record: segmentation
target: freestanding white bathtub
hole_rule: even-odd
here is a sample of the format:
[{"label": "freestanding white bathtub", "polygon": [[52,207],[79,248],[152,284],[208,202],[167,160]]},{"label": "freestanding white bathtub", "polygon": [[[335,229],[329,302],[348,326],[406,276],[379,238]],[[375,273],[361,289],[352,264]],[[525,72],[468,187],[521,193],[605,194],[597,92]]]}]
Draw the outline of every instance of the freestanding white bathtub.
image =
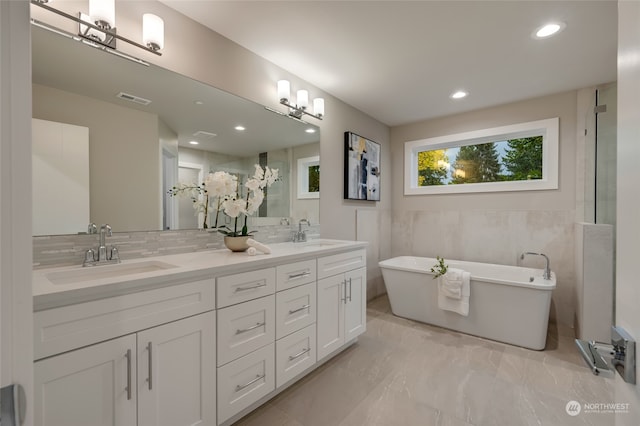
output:
[{"label": "freestanding white bathtub", "polygon": [[393,314],[402,317],[490,339],[536,350],[542,350],[545,346],[552,290],[556,287],[555,273],[550,280],[543,280],[543,270],[521,267],[451,260],[444,259],[449,267],[462,269],[471,273],[469,308],[469,315],[465,317],[454,312],[442,310],[438,307],[438,285],[429,269],[437,263],[436,259],[419,257],[402,256],[379,262],[390,302]]}]

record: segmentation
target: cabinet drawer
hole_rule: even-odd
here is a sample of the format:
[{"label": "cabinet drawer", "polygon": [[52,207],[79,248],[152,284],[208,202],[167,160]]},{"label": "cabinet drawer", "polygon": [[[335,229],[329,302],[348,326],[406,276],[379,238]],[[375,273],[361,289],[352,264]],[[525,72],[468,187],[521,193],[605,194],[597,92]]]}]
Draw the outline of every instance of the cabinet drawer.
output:
[{"label": "cabinet drawer", "polygon": [[361,268],[366,266],[366,250],[362,249],[359,250],[318,258],[318,279],[320,279],[352,270]]},{"label": "cabinet drawer", "polygon": [[217,365],[221,366],[231,361],[274,341],[275,337],[275,295],[265,297],[225,308],[217,311],[218,317]]},{"label": "cabinet drawer", "polygon": [[150,290],[57,308],[34,313],[34,358],[38,359],[106,340],[207,311],[215,308],[215,291],[213,278]]},{"label": "cabinet drawer", "polygon": [[222,423],[268,394],[275,389],[275,352],[274,343],[271,344],[234,361],[218,369],[218,385],[217,400],[218,424]]},{"label": "cabinet drawer", "polygon": [[268,268],[259,270],[231,275],[217,278],[217,307],[222,308],[275,293],[275,268]]},{"label": "cabinet drawer", "polygon": [[276,342],[276,387],[281,386],[308,368],[314,365],[316,361],[316,329],[314,324],[287,336]]},{"label": "cabinet drawer", "polygon": [[316,319],[316,282],[312,283],[276,293],[276,340],[294,332],[315,323]]},{"label": "cabinet drawer", "polygon": [[277,283],[276,287],[277,291],[280,291],[316,281],[317,276],[316,269],[316,259],[304,261],[277,266],[276,271]]}]

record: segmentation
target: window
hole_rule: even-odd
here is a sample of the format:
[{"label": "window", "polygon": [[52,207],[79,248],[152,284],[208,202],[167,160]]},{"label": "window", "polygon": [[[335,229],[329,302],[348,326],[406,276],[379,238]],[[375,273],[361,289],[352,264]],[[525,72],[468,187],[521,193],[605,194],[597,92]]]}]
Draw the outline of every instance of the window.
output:
[{"label": "window", "polygon": [[298,182],[298,199],[310,199],[319,198],[320,173],[319,156],[315,156],[313,157],[301,158],[297,160]]},{"label": "window", "polygon": [[407,142],[405,144],[405,195],[531,190],[558,189],[558,118],[543,120]]}]

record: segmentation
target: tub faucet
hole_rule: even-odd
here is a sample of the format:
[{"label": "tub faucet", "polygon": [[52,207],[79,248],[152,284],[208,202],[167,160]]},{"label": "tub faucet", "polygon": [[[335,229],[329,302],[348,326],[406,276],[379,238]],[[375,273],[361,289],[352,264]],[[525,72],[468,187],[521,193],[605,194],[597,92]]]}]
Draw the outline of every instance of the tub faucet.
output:
[{"label": "tub faucet", "polygon": [[546,261],[546,266],[543,275],[543,279],[548,280],[552,279],[551,278],[550,262],[548,257],[545,254],[541,253],[527,252],[523,252],[520,257],[521,260],[524,259],[525,255],[535,255],[544,257]]},{"label": "tub faucet", "polygon": [[298,231],[293,233],[293,242],[306,242],[307,240],[306,231],[302,231],[302,225],[305,224],[310,227],[310,222],[306,219],[300,219],[299,224]]}]

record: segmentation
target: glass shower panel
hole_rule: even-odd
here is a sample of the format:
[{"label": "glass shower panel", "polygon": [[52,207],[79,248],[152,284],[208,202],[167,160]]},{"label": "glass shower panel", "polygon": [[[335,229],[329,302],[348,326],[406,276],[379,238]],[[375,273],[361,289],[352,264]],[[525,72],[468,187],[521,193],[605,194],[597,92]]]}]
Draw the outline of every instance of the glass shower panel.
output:
[{"label": "glass shower panel", "polygon": [[617,88],[615,83],[600,87],[597,91],[596,146],[595,207],[595,222],[599,224],[608,224],[615,225],[616,217],[616,169],[617,157]]}]

